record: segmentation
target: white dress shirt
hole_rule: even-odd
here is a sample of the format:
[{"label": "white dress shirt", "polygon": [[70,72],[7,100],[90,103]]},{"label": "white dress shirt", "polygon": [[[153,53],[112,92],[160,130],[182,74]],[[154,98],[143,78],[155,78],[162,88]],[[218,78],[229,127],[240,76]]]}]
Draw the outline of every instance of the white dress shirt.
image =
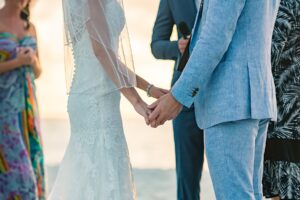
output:
[{"label": "white dress shirt", "polygon": [[201,2],[203,0],[195,0],[195,4],[196,4],[197,11],[199,11]]}]

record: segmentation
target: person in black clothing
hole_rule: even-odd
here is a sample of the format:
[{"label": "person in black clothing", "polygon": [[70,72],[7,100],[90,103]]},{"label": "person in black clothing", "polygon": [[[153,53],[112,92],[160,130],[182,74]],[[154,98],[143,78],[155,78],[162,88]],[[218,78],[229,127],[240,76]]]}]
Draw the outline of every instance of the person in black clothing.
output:
[{"label": "person in black clothing", "polygon": [[281,0],[281,3],[273,35],[272,54],[272,63],[277,95],[278,107],[278,122],[270,124],[269,129],[265,155],[264,170],[263,187],[264,195],[268,198],[273,198],[273,200],[300,200],[300,0]]}]

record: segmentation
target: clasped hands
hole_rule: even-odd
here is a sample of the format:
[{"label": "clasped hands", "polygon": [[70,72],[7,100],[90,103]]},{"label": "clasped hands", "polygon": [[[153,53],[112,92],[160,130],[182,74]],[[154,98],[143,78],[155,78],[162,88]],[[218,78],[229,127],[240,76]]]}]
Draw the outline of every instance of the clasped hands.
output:
[{"label": "clasped hands", "polygon": [[16,58],[20,66],[29,65],[34,65],[37,60],[37,54],[35,50],[30,47],[20,47],[18,48],[17,49],[17,54]]},{"label": "clasped hands", "polygon": [[141,108],[136,109],[145,119],[146,124],[152,127],[152,128],[156,128],[159,126],[163,125],[166,121],[170,120],[175,119],[182,109],[183,106],[174,98],[170,92],[170,91],[154,87],[150,93],[152,97],[156,98],[157,100],[149,106],[145,103],[140,107]]}]

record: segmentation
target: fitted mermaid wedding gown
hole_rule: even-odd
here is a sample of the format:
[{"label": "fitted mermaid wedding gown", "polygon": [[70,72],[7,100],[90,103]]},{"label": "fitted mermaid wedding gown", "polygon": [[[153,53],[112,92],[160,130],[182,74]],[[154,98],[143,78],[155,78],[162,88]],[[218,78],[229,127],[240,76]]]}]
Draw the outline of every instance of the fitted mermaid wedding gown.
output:
[{"label": "fitted mermaid wedding gown", "polygon": [[[132,200],[136,199],[126,141],[124,136],[120,111],[120,93],[101,67],[99,67],[99,63],[92,50],[89,35],[86,30],[73,47],[74,60],[75,64],[75,71],[68,101],[68,110],[71,127],[71,137],[63,160],[60,167],[53,189],[50,194],[49,200]],[[110,1],[105,7],[106,14],[111,18],[110,29],[110,34],[116,38],[115,44],[119,36],[120,31],[124,25],[124,16],[123,11],[116,1]],[[73,0],[64,0],[67,1],[75,1]]]}]

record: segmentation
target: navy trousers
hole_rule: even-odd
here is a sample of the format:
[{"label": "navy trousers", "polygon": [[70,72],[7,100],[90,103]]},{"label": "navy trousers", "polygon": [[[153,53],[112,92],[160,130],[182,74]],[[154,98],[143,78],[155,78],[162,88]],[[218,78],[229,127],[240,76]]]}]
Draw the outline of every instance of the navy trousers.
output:
[{"label": "navy trousers", "polygon": [[[182,112],[178,116],[173,122],[174,136],[175,145],[176,161],[177,187],[177,200],[199,200],[200,188],[200,182],[202,174],[203,165],[204,159],[204,147],[203,130],[199,129],[196,123],[194,107],[190,108],[183,108]],[[173,78],[172,85],[177,81],[180,75],[180,72],[175,71]]]}]

